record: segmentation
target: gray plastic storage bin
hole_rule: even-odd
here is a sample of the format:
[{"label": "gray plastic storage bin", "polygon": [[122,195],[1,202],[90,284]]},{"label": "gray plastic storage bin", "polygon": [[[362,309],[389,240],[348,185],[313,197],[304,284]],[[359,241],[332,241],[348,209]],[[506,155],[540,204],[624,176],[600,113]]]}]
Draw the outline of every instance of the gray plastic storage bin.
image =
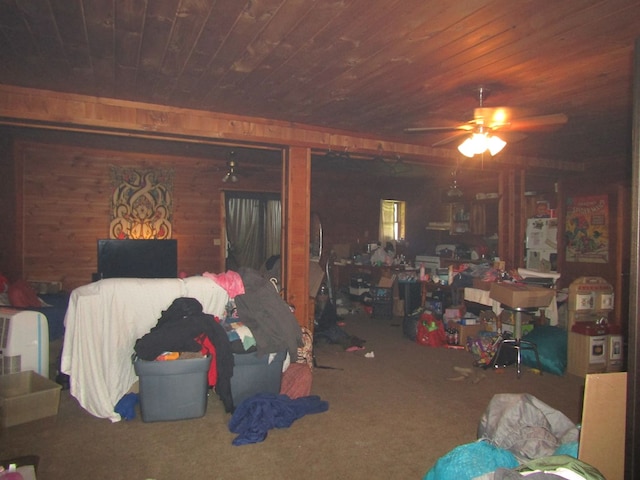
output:
[{"label": "gray plastic storage bin", "polygon": [[276,353],[276,354],[271,362],[269,363],[270,354],[260,355],[256,353],[234,354],[234,360],[235,364],[231,381],[231,390],[233,402],[236,407],[245,399],[259,393],[272,393],[276,394],[280,393],[281,381],[283,364],[286,357],[286,351]]},{"label": "gray plastic storage bin", "polygon": [[143,422],[166,421],[203,417],[206,412],[208,388],[208,372],[212,357],[207,356],[202,358],[173,360],[169,361],[148,361],[137,359],[134,362],[135,371],[139,378],[139,393],[141,414]]}]

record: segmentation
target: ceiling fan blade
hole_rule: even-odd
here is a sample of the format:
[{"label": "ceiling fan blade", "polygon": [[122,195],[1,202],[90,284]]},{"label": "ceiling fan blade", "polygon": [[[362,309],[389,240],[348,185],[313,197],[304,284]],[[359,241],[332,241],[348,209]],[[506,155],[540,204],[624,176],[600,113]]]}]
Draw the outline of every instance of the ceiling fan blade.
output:
[{"label": "ceiling fan blade", "polygon": [[519,118],[513,119],[504,127],[510,130],[543,130],[564,125],[568,120],[567,115],[561,113],[557,114],[553,114]]},{"label": "ceiling fan blade", "polygon": [[469,131],[473,128],[471,125],[463,124],[465,125],[451,126],[427,127],[413,127],[405,128],[404,131],[406,133],[421,133],[428,132],[447,131],[451,131],[462,130]]},{"label": "ceiling fan blade", "polygon": [[483,125],[492,128],[500,128],[501,126],[509,124],[512,116],[512,109],[505,107],[481,107],[474,109],[474,122],[479,125]]},{"label": "ceiling fan blade", "polygon": [[523,133],[515,131],[498,131],[496,134],[497,136],[508,143],[514,143],[524,139],[528,136]]},{"label": "ceiling fan blade", "polygon": [[450,143],[454,141],[465,137],[469,135],[468,131],[467,132],[459,133],[448,137],[433,144],[432,143],[432,147],[437,147],[445,145]]}]

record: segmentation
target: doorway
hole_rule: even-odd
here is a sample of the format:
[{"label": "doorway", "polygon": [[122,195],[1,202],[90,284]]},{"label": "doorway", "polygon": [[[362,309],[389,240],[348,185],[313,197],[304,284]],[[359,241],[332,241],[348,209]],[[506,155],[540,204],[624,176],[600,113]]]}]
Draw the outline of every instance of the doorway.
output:
[{"label": "doorway", "polygon": [[279,194],[259,192],[224,192],[226,244],[226,270],[236,270],[241,267],[247,267],[259,270],[265,266],[269,260],[279,259],[281,252],[282,224],[282,206]]}]

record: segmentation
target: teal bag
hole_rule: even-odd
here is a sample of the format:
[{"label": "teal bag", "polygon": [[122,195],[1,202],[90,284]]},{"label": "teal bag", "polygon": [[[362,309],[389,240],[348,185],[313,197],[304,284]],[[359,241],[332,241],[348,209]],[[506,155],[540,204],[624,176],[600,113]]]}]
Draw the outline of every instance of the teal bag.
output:
[{"label": "teal bag", "polygon": [[[555,326],[537,326],[530,332],[521,338],[536,344],[542,370],[546,372],[560,376],[564,375],[567,365],[567,348],[568,336],[566,330],[560,328]],[[521,359],[523,364],[531,368],[539,368],[533,349],[521,349]]]}]

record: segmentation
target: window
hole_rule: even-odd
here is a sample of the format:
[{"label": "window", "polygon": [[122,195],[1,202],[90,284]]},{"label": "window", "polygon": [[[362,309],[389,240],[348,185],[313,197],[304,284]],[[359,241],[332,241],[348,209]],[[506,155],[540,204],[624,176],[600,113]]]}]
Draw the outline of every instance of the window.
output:
[{"label": "window", "polygon": [[406,206],[404,201],[390,200],[381,200],[380,207],[380,231],[379,238],[382,243],[401,240],[405,238],[405,214]]}]

